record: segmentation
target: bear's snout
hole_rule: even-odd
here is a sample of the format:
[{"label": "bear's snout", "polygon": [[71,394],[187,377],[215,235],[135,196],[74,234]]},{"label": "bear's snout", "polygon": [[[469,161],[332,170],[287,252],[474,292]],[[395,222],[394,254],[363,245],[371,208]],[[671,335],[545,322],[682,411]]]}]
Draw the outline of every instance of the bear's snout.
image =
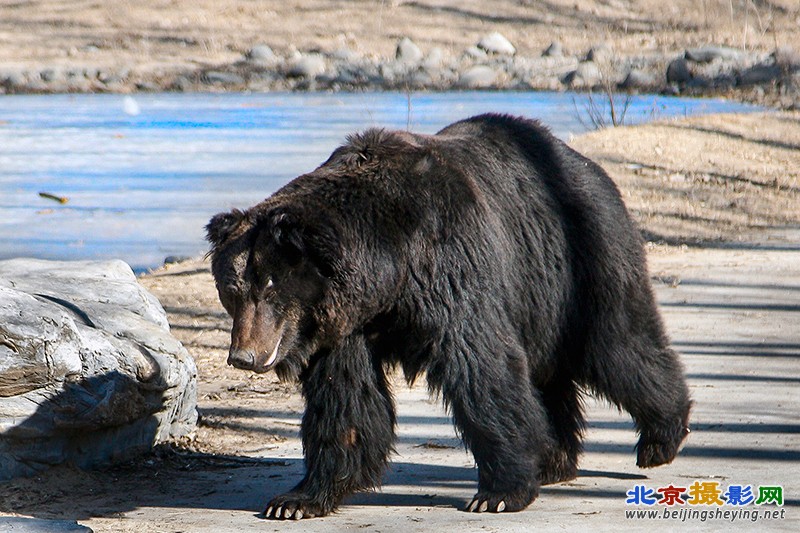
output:
[{"label": "bear's snout", "polygon": [[253,370],[255,362],[255,355],[253,351],[247,350],[235,349],[231,348],[228,355],[227,363],[233,367],[245,370]]}]

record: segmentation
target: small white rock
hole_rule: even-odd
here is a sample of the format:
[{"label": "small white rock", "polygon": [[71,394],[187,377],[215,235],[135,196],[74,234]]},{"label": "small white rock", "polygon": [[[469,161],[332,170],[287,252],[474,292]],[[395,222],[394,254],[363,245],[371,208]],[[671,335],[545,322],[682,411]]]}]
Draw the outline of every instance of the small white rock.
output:
[{"label": "small white rock", "polygon": [[494,32],[484,37],[477,43],[477,47],[491,54],[506,55],[512,55],[516,53],[516,48],[512,45],[508,39],[498,32]]}]

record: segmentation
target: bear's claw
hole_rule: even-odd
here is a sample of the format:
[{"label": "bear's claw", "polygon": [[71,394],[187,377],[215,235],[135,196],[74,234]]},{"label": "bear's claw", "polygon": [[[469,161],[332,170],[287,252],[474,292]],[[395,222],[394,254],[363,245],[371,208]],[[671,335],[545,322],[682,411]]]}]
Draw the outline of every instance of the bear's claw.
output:
[{"label": "bear's claw", "polygon": [[495,513],[520,511],[524,509],[532,502],[534,498],[521,495],[488,492],[482,491],[477,493],[469,503],[462,509],[466,512],[482,513],[487,512]]},{"label": "bear's claw", "polygon": [[326,510],[323,506],[309,497],[299,493],[287,493],[273,499],[266,507],[263,513],[263,517],[267,519],[286,520],[290,519],[297,520],[327,515],[331,510]]}]

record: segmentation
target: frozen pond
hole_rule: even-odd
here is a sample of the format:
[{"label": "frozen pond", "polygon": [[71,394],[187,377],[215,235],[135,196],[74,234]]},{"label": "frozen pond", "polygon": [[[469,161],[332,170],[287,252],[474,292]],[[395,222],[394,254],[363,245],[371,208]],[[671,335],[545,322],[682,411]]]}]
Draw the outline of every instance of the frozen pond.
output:
[{"label": "frozen pond", "polygon": [[[578,116],[585,113],[585,96],[568,93],[464,93],[405,94],[391,93],[341,94],[191,94],[0,96],[0,258],[23,256],[57,259],[121,258],[139,270],[160,265],[166,256],[197,256],[206,252],[203,226],[214,213],[234,207],[247,207],[265,198],[293,177],[317,167],[350,132],[376,126],[432,133],[458,119],[489,111],[519,114],[540,119],[562,138],[586,131]],[[753,109],[743,105],[724,101],[641,96],[634,99],[625,122],[636,123],[669,116]],[[38,195],[42,191],[68,200],[65,204]]]}]

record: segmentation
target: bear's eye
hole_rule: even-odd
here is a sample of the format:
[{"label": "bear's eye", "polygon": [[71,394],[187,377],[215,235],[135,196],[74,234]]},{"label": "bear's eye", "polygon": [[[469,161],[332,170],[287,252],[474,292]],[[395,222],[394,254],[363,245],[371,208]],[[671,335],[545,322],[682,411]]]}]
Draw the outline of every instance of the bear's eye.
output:
[{"label": "bear's eye", "polygon": [[272,279],[270,276],[267,280],[266,284],[266,288],[272,288],[274,284]]}]

